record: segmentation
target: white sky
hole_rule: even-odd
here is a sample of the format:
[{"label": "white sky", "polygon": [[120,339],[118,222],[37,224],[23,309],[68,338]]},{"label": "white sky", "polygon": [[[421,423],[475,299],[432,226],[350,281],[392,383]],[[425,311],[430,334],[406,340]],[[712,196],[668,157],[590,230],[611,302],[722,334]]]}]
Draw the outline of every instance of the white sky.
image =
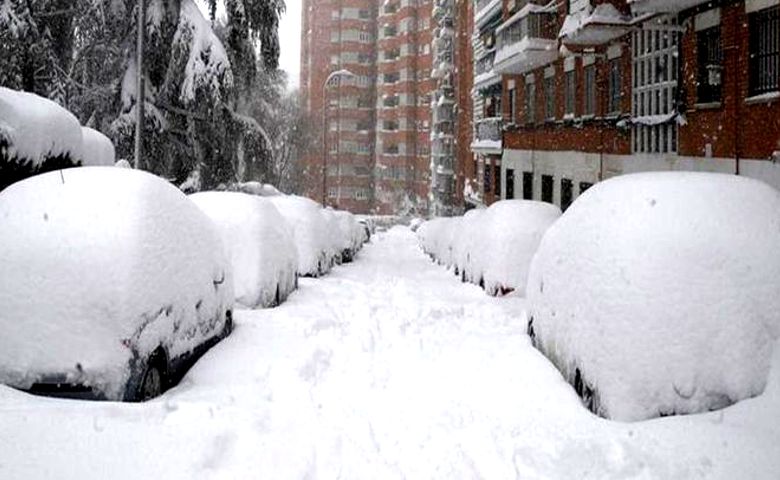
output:
[{"label": "white sky", "polygon": [[279,36],[281,48],[280,61],[280,68],[286,71],[289,77],[289,86],[292,88],[297,88],[299,81],[300,62],[301,14],[301,6],[302,0],[285,0],[286,6],[286,11],[281,19],[279,31]]},{"label": "white sky", "polygon": [[[281,49],[279,62],[280,68],[288,73],[289,83],[290,88],[297,88],[299,82],[300,60],[300,39],[301,17],[301,6],[302,0],[285,0],[286,10],[281,19],[279,29],[279,37]],[[196,0],[196,2],[204,13],[204,17],[208,15],[205,3],[201,0]],[[217,17],[225,10],[218,6]]]}]

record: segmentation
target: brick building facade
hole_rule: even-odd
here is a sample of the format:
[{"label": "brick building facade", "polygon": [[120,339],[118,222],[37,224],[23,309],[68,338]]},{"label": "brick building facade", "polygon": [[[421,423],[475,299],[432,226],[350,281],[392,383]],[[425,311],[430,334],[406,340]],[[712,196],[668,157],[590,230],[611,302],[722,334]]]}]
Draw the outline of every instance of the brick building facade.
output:
[{"label": "brick building facade", "polygon": [[[468,0],[312,0],[304,0],[302,20],[301,75],[300,81],[303,104],[315,122],[326,126],[318,149],[307,156],[307,195],[319,201],[358,213],[392,214],[396,213],[427,214],[432,193],[434,154],[432,150],[433,114],[438,105],[438,80],[431,75],[434,69],[433,41],[442,31],[433,14],[433,9],[446,1],[459,10],[471,7]],[[467,21],[455,32],[453,54],[459,68],[471,53],[456,44],[464,38]],[[447,132],[455,133],[455,120],[464,114],[454,108]],[[462,162],[458,159],[448,163],[458,171],[452,173],[462,182]],[[461,90],[470,88],[470,74],[464,79],[453,80]],[[466,143],[463,124],[459,122],[458,138]],[[349,74],[333,73],[347,70]]]},{"label": "brick building facade", "polygon": [[[725,2],[646,0],[592,4],[579,0],[556,3],[504,0],[500,23],[492,28],[493,39],[482,35],[483,47],[495,43],[492,70],[501,76],[500,113],[501,136],[499,145],[489,143],[487,128],[481,139],[478,119],[474,150],[478,160],[481,199],[487,204],[499,198],[527,198],[552,202],[565,209],[580,193],[599,180],[624,173],[657,170],[717,171],[752,176],[780,188],[780,92],[778,88],[780,32],[777,0]],[[483,104],[483,117],[490,113]],[[486,156],[485,144],[492,148]]]}]

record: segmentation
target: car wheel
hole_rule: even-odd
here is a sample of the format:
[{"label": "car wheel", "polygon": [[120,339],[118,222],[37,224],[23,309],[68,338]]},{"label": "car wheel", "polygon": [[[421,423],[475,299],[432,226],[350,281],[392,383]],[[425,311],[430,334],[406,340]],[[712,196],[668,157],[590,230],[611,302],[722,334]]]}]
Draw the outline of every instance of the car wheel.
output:
[{"label": "car wheel", "polygon": [[148,364],[139,389],[139,393],[138,397],[139,401],[146,401],[161,395],[163,388],[163,374],[157,362]]}]

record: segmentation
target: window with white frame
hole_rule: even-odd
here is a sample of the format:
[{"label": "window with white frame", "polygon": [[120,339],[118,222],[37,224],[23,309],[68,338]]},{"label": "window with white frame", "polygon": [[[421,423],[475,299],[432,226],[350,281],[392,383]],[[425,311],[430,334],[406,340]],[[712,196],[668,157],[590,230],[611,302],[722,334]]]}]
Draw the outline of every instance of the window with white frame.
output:
[{"label": "window with white frame", "polygon": [[643,28],[633,32],[632,48],[633,87],[632,92],[632,116],[635,120],[632,130],[632,152],[637,153],[677,153],[677,124],[673,115],[676,111],[678,68],[678,49],[680,30],[675,18],[667,17],[643,24]]},{"label": "window with white frame", "polygon": [[616,58],[609,60],[609,69],[608,86],[609,93],[607,110],[608,114],[619,114],[621,111],[622,86],[621,63],[621,58]]},{"label": "window with white frame", "polygon": [[509,123],[516,123],[517,119],[516,94],[516,90],[513,85],[512,88],[508,89],[509,117]]}]

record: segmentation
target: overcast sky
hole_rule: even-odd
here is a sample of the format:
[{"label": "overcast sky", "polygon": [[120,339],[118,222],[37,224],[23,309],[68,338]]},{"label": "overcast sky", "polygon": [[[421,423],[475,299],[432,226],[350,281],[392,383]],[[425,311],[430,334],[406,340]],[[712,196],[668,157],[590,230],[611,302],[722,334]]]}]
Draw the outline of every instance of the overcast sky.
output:
[{"label": "overcast sky", "polygon": [[288,73],[291,88],[297,87],[299,82],[301,23],[301,6],[302,0],[286,0],[286,11],[282,17],[279,30],[279,37],[281,46],[280,67]]}]

